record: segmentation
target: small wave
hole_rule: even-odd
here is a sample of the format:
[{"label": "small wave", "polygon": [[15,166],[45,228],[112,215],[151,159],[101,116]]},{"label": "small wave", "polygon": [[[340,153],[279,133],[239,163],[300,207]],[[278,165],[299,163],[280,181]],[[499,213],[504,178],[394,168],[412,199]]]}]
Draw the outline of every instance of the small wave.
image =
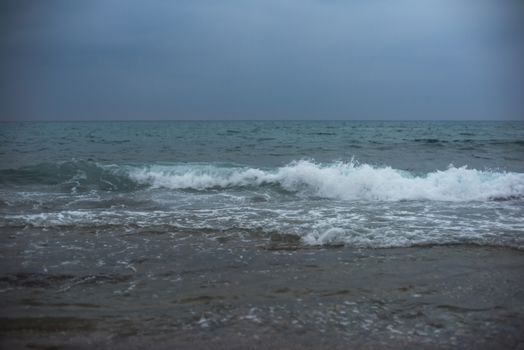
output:
[{"label": "small wave", "polygon": [[513,145],[520,146],[524,146],[524,140],[516,140],[508,141],[494,140],[490,142],[490,143],[494,145],[507,145],[511,146]]},{"label": "small wave", "polygon": [[[302,224],[290,226],[285,223],[285,215],[272,219],[272,224],[268,225],[266,220],[244,220],[243,215],[231,213],[234,219],[225,224],[219,220],[214,220],[205,213],[187,220],[187,212],[180,213],[170,212],[98,211],[72,211],[57,213],[16,215],[10,215],[0,219],[0,227],[7,232],[23,231],[27,234],[53,230],[59,234],[108,235],[118,234],[147,237],[165,235],[177,239],[207,239],[214,240],[222,244],[230,241],[254,244],[270,250],[293,250],[314,247],[334,247],[347,246],[359,248],[385,248],[460,244],[509,247],[524,250],[524,241],[520,234],[522,226],[519,222],[504,224],[494,221],[489,223],[485,220],[453,221],[452,214],[448,214],[446,219],[441,221],[441,225],[436,225],[422,215],[415,215],[407,219],[400,211],[387,222],[374,222],[355,220],[346,220],[340,217],[336,219],[304,214]],[[38,244],[34,249],[45,249],[45,245]]]},{"label": "small wave", "polygon": [[445,143],[448,141],[442,140],[431,138],[418,138],[413,140],[416,142],[426,143],[430,144],[441,143]]},{"label": "small wave", "polygon": [[265,170],[253,168],[242,168],[220,167],[208,165],[178,166],[152,166],[130,170],[129,175],[134,181],[152,186],[173,189],[185,189],[202,190],[218,188],[272,185],[277,185],[284,189],[301,195],[348,200],[376,200],[389,201],[412,200],[457,201],[480,201],[495,198],[519,198],[524,196],[524,174],[474,170],[463,167],[458,168],[451,166],[446,170],[432,172],[424,175],[416,176],[408,172],[388,167],[379,167],[353,162],[339,162],[325,165],[303,160],[272,170]]},{"label": "small wave", "polygon": [[334,132],[310,132],[312,133],[308,133],[308,135],[312,135],[327,136],[333,136],[337,134]]},{"label": "small wave", "polygon": [[97,163],[90,161],[66,161],[68,162],[46,163],[14,169],[6,169],[0,170],[0,184],[19,185],[29,185],[33,184],[46,185],[59,185],[63,188],[74,192],[88,190],[94,187],[106,191],[129,191],[137,189],[140,185],[131,179],[123,168],[116,166],[103,166]]}]

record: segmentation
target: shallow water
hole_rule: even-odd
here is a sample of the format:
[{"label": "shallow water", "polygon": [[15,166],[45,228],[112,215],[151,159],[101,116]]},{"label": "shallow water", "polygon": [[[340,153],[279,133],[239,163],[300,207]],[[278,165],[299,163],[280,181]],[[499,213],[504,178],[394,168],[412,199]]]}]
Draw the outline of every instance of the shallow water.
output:
[{"label": "shallow water", "polygon": [[2,316],[0,326],[1,342],[6,348],[32,346],[46,347],[149,348],[268,348],[312,349],[325,348],[343,349],[348,347],[369,348],[513,348],[524,341],[524,257],[520,251],[503,248],[464,246],[445,246],[386,249],[322,248],[301,245],[293,236],[274,235],[268,239],[261,233],[256,240],[244,240],[241,232],[197,231],[169,232],[161,228],[118,233],[109,227],[96,232],[89,229],[50,229],[28,228],[22,233],[14,233],[2,239],[3,273],[0,279]]}]

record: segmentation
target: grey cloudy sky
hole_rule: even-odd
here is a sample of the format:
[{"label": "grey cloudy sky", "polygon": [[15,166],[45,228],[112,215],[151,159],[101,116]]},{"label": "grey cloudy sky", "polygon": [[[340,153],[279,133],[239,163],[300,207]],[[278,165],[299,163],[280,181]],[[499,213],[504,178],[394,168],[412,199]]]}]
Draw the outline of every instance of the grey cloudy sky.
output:
[{"label": "grey cloudy sky", "polygon": [[524,119],[524,36],[524,8],[520,0],[238,0],[178,0],[174,1],[102,0],[81,1],[77,0],[47,1],[3,0],[0,7],[0,118],[6,120],[171,119],[497,119]]}]

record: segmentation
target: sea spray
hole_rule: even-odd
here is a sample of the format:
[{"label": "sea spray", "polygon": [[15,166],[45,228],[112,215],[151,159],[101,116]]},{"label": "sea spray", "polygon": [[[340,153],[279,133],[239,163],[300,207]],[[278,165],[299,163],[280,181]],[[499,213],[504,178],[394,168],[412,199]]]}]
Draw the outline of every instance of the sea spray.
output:
[{"label": "sea spray", "polygon": [[210,165],[156,166],[129,169],[129,177],[138,183],[170,189],[184,189],[203,190],[216,188],[225,189],[234,187],[261,186],[269,184],[277,185],[288,191],[298,193],[304,196],[316,196],[326,198],[349,200],[373,200],[390,201],[413,200],[454,201],[478,201],[494,199],[519,198],[524,195],[524,174],[478,170],[465,167],[458,168],[451,166],[445,170],[416,175],[386,166],[378,167],[367,164],[359,164],[353,161],[322,164],[307,160],[301,160],[276,169],[265,169],[229,167],[219,167]]},{"label": "sea spray", "polygon": [[458,167],[450,166],[445,170],[437,170],[426,173],[414,173],[386,166],[378,166],[357,163],[357,161],[324,163],[317,163],[311,160],[298,160],[281,167],[267,168],[257,168],[228,164],[201,163],[126,165],[105,165],[93,162],[75,161],[56,163],[45,163],[29,167],[0,170],[0,184],[21,186],[34,184],[58,187],[61,191],[86,192],[94,190],[126,192],[150,188],[163,188],[168,190],[223,191],[248,189],[256,191],[271,186],[302,197],[315,197],[344,200],[398,201],[405,200],[450,201],[476,201],[518,199],[524,197],[524,173],[470,169],[466,166]]}]

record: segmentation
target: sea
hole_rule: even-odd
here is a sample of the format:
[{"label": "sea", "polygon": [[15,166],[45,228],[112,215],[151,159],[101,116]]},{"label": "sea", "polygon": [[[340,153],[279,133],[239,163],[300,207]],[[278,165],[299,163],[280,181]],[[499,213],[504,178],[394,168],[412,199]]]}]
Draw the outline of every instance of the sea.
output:
[{"label": "sea", "polygon": [[1,333],[9,346],[22,347],[28,342],[46,345],[131,347],[152,344],[187,348],[221,344],[224,348],[260,346],[298,348],[343,347],[348,344],[360,347],[435,347],[514,345],[522,341],[524,318],[523,254],[524,244],[524,122],[515,121],[138,121],[106,122],[10,122],[0,123],[0,273]]},{"label": "sea", "polygon": [[1,133],[0,175],[1,227],[108,227],[129,230],[145,227],[160,227],[164,230],[208,230],[241,232],[244,239],[277,233],[297,236],[303,245],[342,244],[357,247],[405,247],[424,244],[469,243],[524,248],[524,124],[506,122],[303,122],[244,122],[106,122],[84,123],[3,123]]}]

